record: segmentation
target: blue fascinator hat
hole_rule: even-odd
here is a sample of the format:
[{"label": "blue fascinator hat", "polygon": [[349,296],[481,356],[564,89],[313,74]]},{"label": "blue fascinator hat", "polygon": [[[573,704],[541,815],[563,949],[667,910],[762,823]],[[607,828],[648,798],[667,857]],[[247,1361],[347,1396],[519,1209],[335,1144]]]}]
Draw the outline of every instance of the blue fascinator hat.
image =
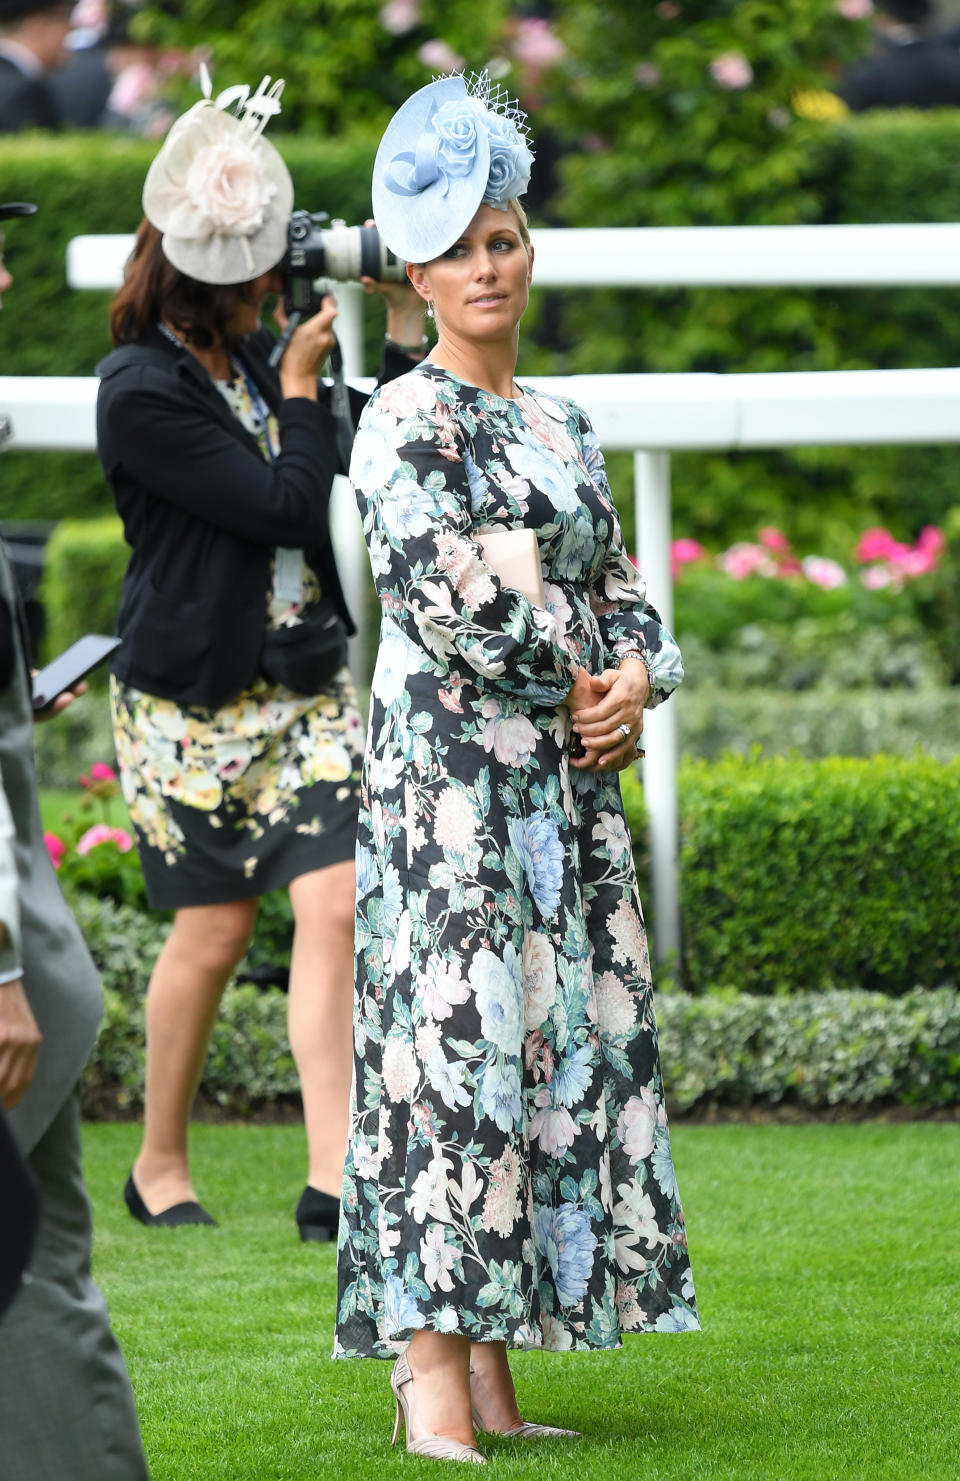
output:
[{"label": "blue fascinator hat", "polygon": [[509,201],[522,195],[528,186],[533,159],[524,113],[484,74],[457,74],[439,78],[413,94],[395,114],[382,137],[374,165],[372,188],[373,215],[382,238],[396,256],[411,262],[428,262],[452,246],[465,230],[482,203],[506,211]]}]

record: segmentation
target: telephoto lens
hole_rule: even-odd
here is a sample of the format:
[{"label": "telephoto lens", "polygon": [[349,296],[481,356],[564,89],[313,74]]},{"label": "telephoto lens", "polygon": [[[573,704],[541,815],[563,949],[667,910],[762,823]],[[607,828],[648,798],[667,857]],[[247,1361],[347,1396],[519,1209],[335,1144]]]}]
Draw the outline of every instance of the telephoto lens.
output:
[{"label": "telephoto lens", "polygon": [[336,281],[356,281],[364,275],[379,281],[401,281],[405,275],[405,264],[388,249],[375,227],[349,226],[343,220],[335,219],[326,224],[327,214],[298,211],[291,216],[288,228],[288,250],[282,266],[285,278],[313,281],[320,278]]}]

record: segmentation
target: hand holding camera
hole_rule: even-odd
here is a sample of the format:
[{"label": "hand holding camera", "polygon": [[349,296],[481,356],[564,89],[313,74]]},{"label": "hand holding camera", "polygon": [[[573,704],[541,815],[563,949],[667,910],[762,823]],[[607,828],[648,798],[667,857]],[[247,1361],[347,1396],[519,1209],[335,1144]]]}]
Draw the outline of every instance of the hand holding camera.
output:
[{"label": "hand holding camera", "polygon": [[[336,343],[333,325],[337,312],[337,302],[333,294],[325,294],[317,312],[297,325],[288,341],[280,365],[281,386],[285,397],[298,397],[317,398],[317,376]],[[289,321],[284,303],[278,301],[274,316],[285,337]]]}]

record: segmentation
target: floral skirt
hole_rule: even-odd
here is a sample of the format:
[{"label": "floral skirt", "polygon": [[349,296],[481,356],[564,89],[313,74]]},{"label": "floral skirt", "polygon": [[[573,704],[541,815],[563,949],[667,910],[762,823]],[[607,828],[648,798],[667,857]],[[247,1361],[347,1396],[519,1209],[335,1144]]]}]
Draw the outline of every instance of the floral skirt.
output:
[{"label": "floral skirt", "polygon": [[110,679],[114,729],[123,793],[136,834],[149,902],[157,910],[233,902],[285,886],[299,875],[354,858],[364,729],[348,669],[342,668],[322,695],[304,697],[260,679],[220,709],[185,706],[141,692]]}]

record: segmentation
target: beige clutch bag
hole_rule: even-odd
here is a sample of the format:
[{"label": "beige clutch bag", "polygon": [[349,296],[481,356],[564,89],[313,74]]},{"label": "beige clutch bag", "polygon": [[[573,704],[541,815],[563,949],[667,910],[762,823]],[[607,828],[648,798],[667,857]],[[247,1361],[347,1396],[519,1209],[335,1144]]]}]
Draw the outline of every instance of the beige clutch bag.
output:
[{"label": "beige clutch bag", "polygon": [[530,529],[510,530],[490,528],[473,530],[472,536],[481,549],[484,559],[498,577],[502,585],[521,592],[535,606],[545,608],[546,604],[538,543],[535,532]]}]

